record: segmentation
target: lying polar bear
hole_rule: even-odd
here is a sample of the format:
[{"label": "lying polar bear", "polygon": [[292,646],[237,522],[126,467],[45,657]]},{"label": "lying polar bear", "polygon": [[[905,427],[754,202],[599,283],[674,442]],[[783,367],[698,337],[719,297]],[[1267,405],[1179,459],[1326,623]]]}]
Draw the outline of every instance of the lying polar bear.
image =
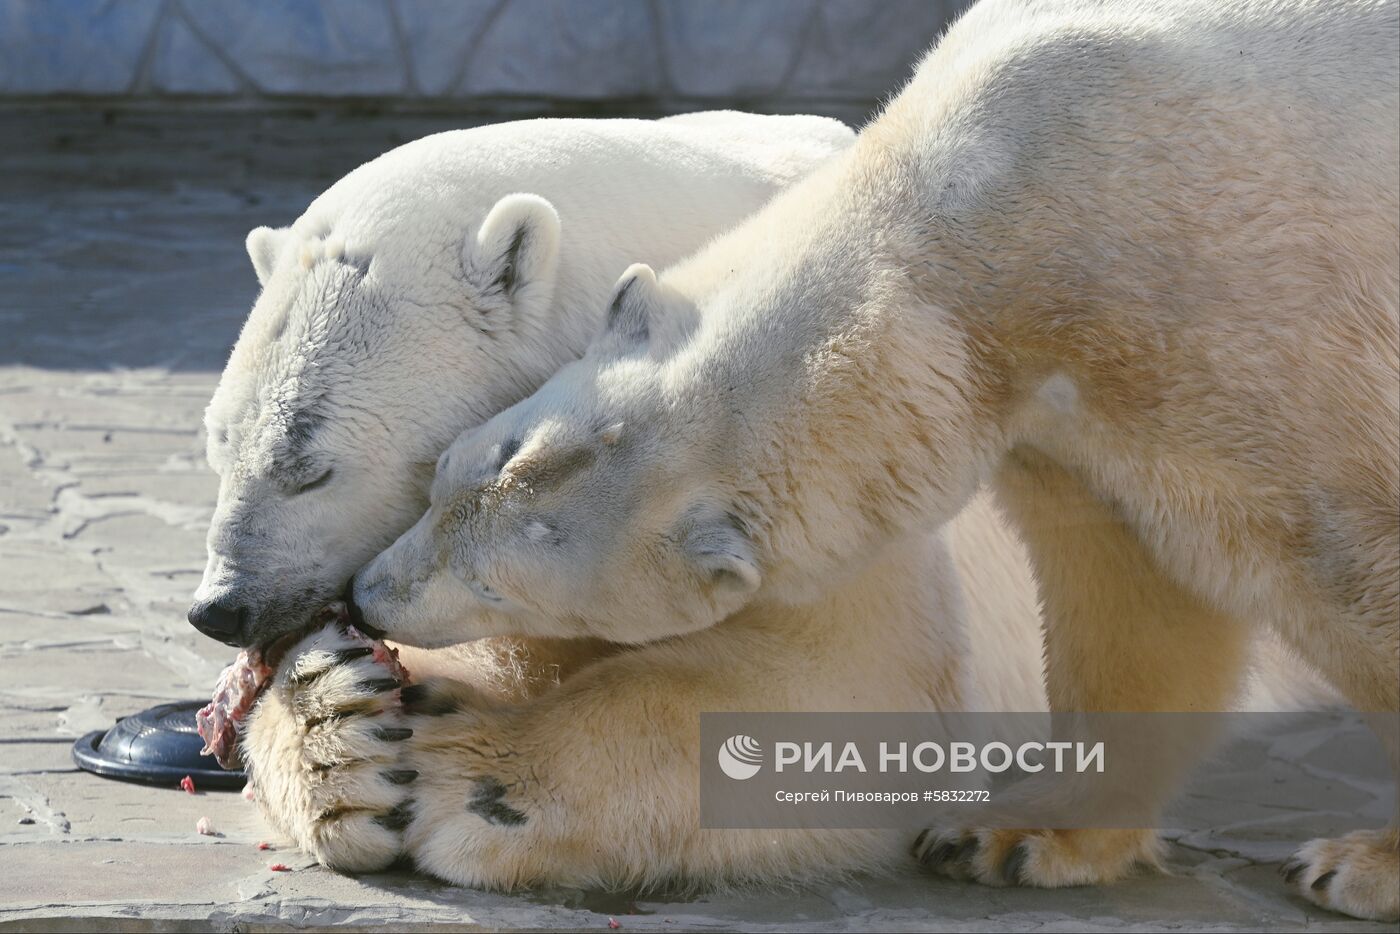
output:
[{"label": "lying polar bear", "polygon": [[[368,621],[414,643],[518,631],[654,642],[578,676],[542,702],[576,704],[589,732],[569,737],[537,710],[455,714],[456,744],[410,742],[402,761],[508,779],[499,800],[523,815],[519,827],[487,824],[436,790],[421,796],[405,837],[415,856],[527,877],[572,857],[589,824],[569,786],[599,767],[588,747],[620,753],[639,713],[666,727],[626,772],[641,844],[687,803],[686,768],[662,769],[663,745],[706,704],[822,703],[799,670],[812,654],[860,637],[824,615],[909,556],[910,536],[962,513],[991,482],[1030,546],[1045,607],[1048,688],[1059,710],[1204,711],[1229,709],[1238,694],[1252,631],[1267,623],[1363,711],[1375,711],[1393,762],[1400,761],[1400,554],[1395,546],[1400,490],[1400,4],[1241,0],[1050,3],[987,0],[963,18],[858,142],[701,253],[659,277],[639,265],[619,283],[606,335],[532,397],[457,441],[440,462],[429,514],[356,577],[354,595]],[[940,872],[993,884],[1072,885],[1115,880],[1157,851],[1155,833],[1139,829],[971,829],[951,837],[927,836],[919,852]],[[1362,918],[1400,920],[1400,831],[1394,826],[1306,844],[1283,870],[1306,899]],[[1145,755],[1140,799],[1162,802],[1186,765],[1171,746]],[[728,653],[723,645],[767,637],[782,618],[823,621],[821,640]],[[719,844],[668,839],[658,863],[711,872]],[[777,840],[765,851],[775,863],[793,858]],[[729,854],[762,859],[735,836]],[[895,672],[909,655],[884,656]]]},{"label": "lying polar bear", "polygon": [[[499,886],[541,881],[614,884],[683,875],[695,880],[785,880],[882,865],[903,857],[913,833],[699,833],[693,752],[697,710],[824,710],[1034,709],[1043,708],[1035,599],[1025,556],[985,501],[945,532],[892,547],[874,570],[853,575],[831,598],[793,612],[743,616],[680,645],[629,646],[632,637],[483,640],[454,650],[402,652],[419,709],[461,708],[416,729],[412,741],[441,748],[441,765],[415,770],[390,766],[406,738],[393,713],[368,720],[358,715],[397,705],[397,686],[360,640],[327,629],[292,647],[322,607],[342,593],[352,572],[409,527],[425,509],[435,461],[455,436],[531,392],[602,328],[607,294],[631,257],[673,263],[758,208],[775,193],[850,144],[852,132],[831,119],[715,113],[652,121],[530,120],[428,137],[372,161],[327,190],[289,229],[253,231],[247,247],[263,288],[206,414],[210,463],[221,474],[219,501],[209,534],[209,563],[189,618],[205,634],[285,660],[249,722],[243,751],[263,814],[325,864],[347,870],[381,867],[401,854],[405,798],[452,800],[471,826],[431,851],[407,849],[422,869],[452,881]],[[530,769],[482,773],[471,758],[474,719],[489,725],[490,750]],[[447,632],[415,640],[423,646],[460,641]]]}]

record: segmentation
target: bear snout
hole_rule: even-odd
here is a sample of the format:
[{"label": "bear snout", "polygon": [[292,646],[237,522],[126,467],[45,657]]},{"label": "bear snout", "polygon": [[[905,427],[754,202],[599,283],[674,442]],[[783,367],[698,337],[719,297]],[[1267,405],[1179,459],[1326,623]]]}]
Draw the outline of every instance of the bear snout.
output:
[{"label": "bear snout", "polygon": [[226,596],[215,600],[198,601],[193,604],[187,614],[187,619],[191,625],[203,634],[233,647],[240,647],[243,643],[243,638],[249,614],[247,607],[238,604],[234,598]]}]

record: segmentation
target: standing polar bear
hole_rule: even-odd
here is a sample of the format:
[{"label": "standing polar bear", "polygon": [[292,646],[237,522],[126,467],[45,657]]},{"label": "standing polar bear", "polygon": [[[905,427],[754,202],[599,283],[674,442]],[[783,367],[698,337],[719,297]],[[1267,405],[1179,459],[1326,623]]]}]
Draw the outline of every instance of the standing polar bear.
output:
[{"label": "standing polar bear", "polygon": [[[618,284],[604,337],[533,396],[457,441],[441,461],[429,513],[355,578],[354,597],[368,622],[408,641],[509,632],[653,641],[651,667],[666,684],[687,678],[675,645],[724,634],[736,618],[785,615],[839,596],[864,576],[886,574],[910,536],[952,517],[988,482],[1027,540],[1045,612],[1048,690],[1055,709],[1095,711],[1227,710],[1238,690],[1251,624],[1266,621],[1364,711],[1400,710],[1400,358],[1400,163],[1397,139],[1400,10],[1394,0],[1127,2],[987,0],[962,19],[858,142],[733,232],[661,277],[635,266]],[[1053,886],[1111,880],[1154,854],[1155,835],[1136,830],[996,830],[925,839],[921,854],[941,871],[986,882]],[[1400,916],[1400,857],[1394,828],[1308,843],[1286,872],[1307,899],[1363,918]],[[513,747],[518,721],[456,712],[482,774],[516,773],[490,756]],[[415,852],[442,853],[464,835],[467,815],[421,801],[405,832]],[[733,679],[708,669],[704,689],[718,700],[747,699],[753,654],[735,653]],[[674,715],[661,684],[634,707],[642,732]],[[513,861],[511,828],[489,827],[467,837],[495,859]],[[491,789],[497,804],[531,799],[528,778]],[[433,763],[444,749],[408,744],[402,762]],[[1162,799],[1177,763],[1160,763],[1163,780],[1141,792]],[[586,713],[581,745],[612,734]],[[650,668],[634,665],[627,683],[640,692]]]},{"label": "standing polar bear", "polygon": [[[403,801],[441,798],[462,835],[410,852],[420,868],[453,881],[502,886],[539,881],[615,884],[685,875],[692,880],[789,880],[886,864],[903,858],[914,833],[700,833],[695,784],[695,710],[1042,708],[1034,591],[1025,554],[984,499],[948,533],[919,536],[808,607],[744,615],[686,645],[626,649],[627,632],[600,633],[605,638],[530,639],[529,626],[458,649],[403,652],[415,684],[403,693],[416,709],[461,711],[414,724],[413,744],[437,756],[412,768],[393,765],[404,740],[395,710],[366,720],[397,697],[361,644],[329,631],[301,637],[317,610],[342,593],[351,574],[422,515],[438,454],[459,434],[532,391],[603,328],[607,295],[631,256],[674,262],[757,209],[772,195],[850,145],[854,134],[832,119],[717,113],[654,121],[528,121],[428,137],[368,163],[329,189],[287,230],[254,230],[247,245],[263,288],[206,414],[209,460],[221,478],[206,572],[189,619],[201,632],[284,659],[249,720],[242,751],[264,815],[323,862],[341,870],[382,867],[402,854]],[[515,767],[481,770],[473,737],[489,729],[491,753],[512,756]],[[730,669],[730,679],[705,684],[701,660]],[[965,644],[965,616],[977,623],[972,647]],[[492,843],[491,833],[513,840],[510,853]]]}]

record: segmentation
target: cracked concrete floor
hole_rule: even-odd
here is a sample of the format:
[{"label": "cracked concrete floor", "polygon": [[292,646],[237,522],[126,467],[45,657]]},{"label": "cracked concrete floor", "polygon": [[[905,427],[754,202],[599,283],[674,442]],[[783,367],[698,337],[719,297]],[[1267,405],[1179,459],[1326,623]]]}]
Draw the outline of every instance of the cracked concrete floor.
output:
[{"label": "cracked concrete floor", "polygon": [[[611,915],[627,930],[1212,930],[1396,930],[1394,926],[1364,925],[1314,909],[1286,893],[1274,870],[1298,839],[1336,829],[1324,816],[1261,812],[1251,801],[1218,801],[1225,826],[1177,837],[1170,850],[1171,876],[1141,878],[1103,889],[1032,891],[970,887],[909,873],[794,892],[733,894],[684,901],[554,890],[514,898],[457,889],[396,873],[349,879],[312,867],[295,852],[255,850],[266,833],[251,807],[235,794],[200,794],[107,781],[75,770],[68,756],[73,738],[154,703],[203,696],[230,654],[188,628],[182,616],[204,561],[203,533],[216,488],[203,462],[200,414],[256,289],[241,241],[253,225],[287,223],[320,189],[357,163],[406,139],[468,122],[434,118],[0,113],[0,400],[0,930],[166,929],[258,930],[337,925],[482,929],[606,929]],[[1238,766],[1269,784],[1267,755]],[[224,836],[200,837],[194,824],[207,815]],[[288,862],[293,872],[269,872],[273,859]]]}]

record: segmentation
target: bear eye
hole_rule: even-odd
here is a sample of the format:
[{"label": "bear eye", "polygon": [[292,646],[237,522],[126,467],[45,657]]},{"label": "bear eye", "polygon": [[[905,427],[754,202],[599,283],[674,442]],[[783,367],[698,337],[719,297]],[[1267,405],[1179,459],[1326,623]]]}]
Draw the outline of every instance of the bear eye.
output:
[{"label": "bear eye", "polygon": [[295,491],[297,495],[311,491],[325,485],[331,478],[333,474],[333,469],[328,468],[324,472],[314,479],[302,485]]},{"label": "bear eye", "polygon": [[496,591],[488,585],[478,579],[472,579],[469,583],[469,587],[477,597],[490,604],[499,604],[504,602],[504,598]]}]

